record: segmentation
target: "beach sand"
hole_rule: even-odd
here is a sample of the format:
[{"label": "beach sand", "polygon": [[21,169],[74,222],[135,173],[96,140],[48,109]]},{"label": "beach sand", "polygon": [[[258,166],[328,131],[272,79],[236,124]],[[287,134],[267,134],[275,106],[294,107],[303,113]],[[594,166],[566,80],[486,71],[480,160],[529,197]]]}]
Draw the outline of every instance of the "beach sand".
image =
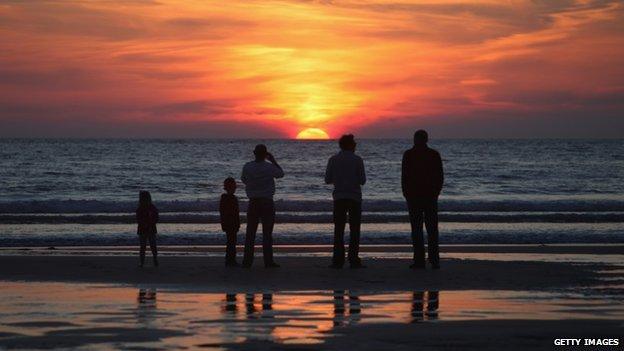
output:
[{"label": "beach sand", "polygon": [[190,288],[210,292],[233,291],[266,291],[340,289],[352,289],[376,291],[413,290],[437,289],[442,290],[492,289],[513,290],[525,290],[586,287],[602,283],[600,279],[609,276],[610,265],[599,263],[574,264],[561,262],[548,262],[442,259],[442,270],[412,270],[408,268],[410,261],[403,259],[366,259],[367,268],[354,270],[347,267],[340,270],[328,269],[329,259],[313,257],[282,257],[278,259],[282,268],[268,269],[263,268],[261,256],[257,258],[252,269],[224,267],[222,258],[215,257],[179,256],[160,257],[160,267],[151,267],[151,258],[148,258],[146,267],[138,268],[138,258],[121,256],[0,256],[0,280],[80,282],[167,285],[177,285],[182,289]]},{"label": "beach sand", "polygon": [[[363,319],[372,318],[373,322],[351,323],[321,331],[321,344],[308,345],[298,342],[285,342],[276,337],[242,337],[237,341],[193,337],[193,328],[172,328],[152,322],[147,329],[104,326],[85,328],[82,334],[76,326],[64,327],[61,319],[44,323],[60,323],[58,328],[38,336],[21,335],[18,329],[0,329],[0,349],[80,347],[109,342],[148,342],[158,344],[160,349],[181,337],[184,345],[196,348],[274,350],[343,350],[347,349],[368,350],[453,350],[458,349],[499,350],[554,349],[554,338],[618,338],[621,346],[624,327],[621,309],[609,312],[615,296],[624,296],[623,269],[612,261],[622,256],[619,245],[569,246],[561,245],[556,247],[522,246],[469,246],[463,250],[457,247],[442,253],[442,270],[409,270],[410,259],[384,257],[380,247],[362,249],[375,254],[365,259],[366,269],[328,269],[329,257],[283,256],[287,253],[319,251],[315,249],[278,248],[277,260],[282,268],[264,269],[260,253],[251,269],[223,267],[223,258],[208,254],[219,252],[216,248],[196,248],[193,255],[184,255],[177,249],[164,249],[160,267],[151,267],[150,257],[146,268],[138,268],[138,258],[123,250],[116,255],[86,254],[86,248],[58,248],[49,254],[41,254],[45,249],[24,251],[4,250],[5,255],[0,255],[0,279],[8,284],[33,282],[81,284],[106,284],[90,292],[104,299],[111,293],[105,285],[170,291],[195,296],[189,299],[209,299],[208,294],[275,293],[278,298],[274,310],[245,321],[246,330],[279,335],[281,326],[259,327],[264,323],[288,322],[279,313],[300,323],[313,320],[305,315],[321,309],[319,301],[288,307],[287,299],[279,295],[309,291],[356,291],[363,296]],[[418,291],[440,291],[441,319],[402,323],[374,322],[375,314],[365,314],[379,302],[375,294],[395,292],[409,293]],[[542,309],[550,303],[562,309],[561,319],[554,313],[543,319],[536,313],[533,317],[530,300],[516,306],[530,319],[506,316],[506,306],[502,299],[487,298],[489,293],[515,291],[537,296],[546,292],[579,295],[581,303],[568,305],[556,299],[539,302]],[[473,320],[457,320],[446,318],[453,309],[463,310],[467,317],[485,307],[477,305],[485,302],[494,306],[484,320],[476,314]],[[207,321],[206,328],[240,328],[243,322],[218,319]],[[531,260],[534,254],[549,256],[566,255],[583,259],[566,261]],[[527,257],[517,260],[497,260],[506,253]],[[180,295],[159,301],[158,309],[163,309]],[[409,313],[410,301],[405,306],[385,313]],[[156,312],[150,318],[155,321],[168,318],[168,311],[160,317]],[[467,291],[466,299],[452,295],[454,291]],[[471,291],[477,291],[485,297],[473,301]],[[320,317],[318,324],[331,323],[331,317]],[[584,295],[590,296],[597,305],[585,304]],[[407,251],[390,247],[388,254]],[[110,333],[109,339],[95,337],[102,333]],[[489,259],[474,259],[480,255],[490,255]],[[462,260],[462,250],[471,258]],[[579,308],[580,316],[569,314]],[[54,298],[63,301],[63,292]],[[201,318],[188,325],[201,324]],[[619,347],[600,347],[601,351]],[[292,295],[292,301],[298,301],[298,295]],[[328,305],[334,300],[326,296]],[[9,324],[0,319],[0,326]],[[116,321],[112,314],[108,320]]]}]

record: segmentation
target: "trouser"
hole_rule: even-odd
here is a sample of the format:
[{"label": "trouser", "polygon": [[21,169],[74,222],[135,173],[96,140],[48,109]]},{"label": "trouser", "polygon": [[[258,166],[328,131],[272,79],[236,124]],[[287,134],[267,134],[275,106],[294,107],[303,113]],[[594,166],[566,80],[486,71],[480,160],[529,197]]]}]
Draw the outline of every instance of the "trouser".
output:
[{"label": "trouser", "polygon": [[428,243],[428,259],[431,264],[439,264],[438,221],[437,198],[407,198],[412,235],[412,239],[414,254],[414,262],[418,264],[425,263],[424,235],[423,230],[423,220],[427,231]]},{"label": "trouser", "polygon": [[139,235],[140,247],[140,261],[141,265],[143,265],[145,260],[145,255],[147,243],[149,241],[150,248],[155,262],[157,261],[157,254],[156,235],[154,234],[141,234]]},{"label": "trouser", "polygon": [[259,222],[262,222],[263,248],[263,254],[264,264],[268,265],[273,263],[273,242],[272,235],[275,219],[275,209],[273,199],[267,198],[253,198],[249,200],[247,212],[247,223],[243,264],[250,267],[253,261],[255,238]]},{"label": "trouser", "polygon": [[237,231],[227,231],[226,234],[226,254],[225,258],[226,264],[236,263],[236,251],[237,235]]},{"label": "trouser", "polygon": [[345,259],[344,236],[348,213],[350,233],[350,237],[348,258],[351,265],[360,263],[358,255],[360,238],[361,216],[361,202],[356,200],[348,199],[336,199],[334,202],[333,216],[334,224],[334,243],[332,264],[336,266],[343,266]]}]

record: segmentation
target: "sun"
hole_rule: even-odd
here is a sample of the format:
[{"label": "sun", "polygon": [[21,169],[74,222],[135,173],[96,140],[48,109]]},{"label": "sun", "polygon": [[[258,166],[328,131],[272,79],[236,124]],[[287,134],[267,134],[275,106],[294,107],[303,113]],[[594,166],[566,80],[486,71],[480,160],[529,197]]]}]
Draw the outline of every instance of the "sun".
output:
[{"label": "sun", "polygon": [[329,135],[324,131],[322,129],[316,128],[308,128],[303,130],[297,134],[296,139],[316,140],[320,140],[329,139]]}]

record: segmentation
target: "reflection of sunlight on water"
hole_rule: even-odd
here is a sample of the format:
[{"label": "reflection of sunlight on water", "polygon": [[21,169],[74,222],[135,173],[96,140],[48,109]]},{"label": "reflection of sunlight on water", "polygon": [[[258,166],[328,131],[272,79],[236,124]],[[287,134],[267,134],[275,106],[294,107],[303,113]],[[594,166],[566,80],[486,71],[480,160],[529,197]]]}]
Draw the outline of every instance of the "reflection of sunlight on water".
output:
[{"label": "reflection of sunlight on water", "polygon": [[[97,342],[103,348],[155,347],[160,348],[199,347],[225,347],[229,344],[258,340],[280,343],[313,344],[322,343],[324,339],[359,324],[382,323],[412,324],[464,320],[505,319],[623,319],[624,307],[619,301],[621,296],[608,297],[596,294],[507,291],[425,291],[382,293],[359,292],[346,290],[258,293],[190,293],[170,291],[166,289],[120,287],[105,285],[49,283],[19,283],[5,282],[0,293],[0,343],[5,344],[15,342],[34,348],[56,336],[77,333],[84,336],[80,338],[63,338],[64,347],[85,347]],[[108,339],[94,342],[94,335],[105,335]],[[142,330],[149,330],[149,333],[134,335]]]}]

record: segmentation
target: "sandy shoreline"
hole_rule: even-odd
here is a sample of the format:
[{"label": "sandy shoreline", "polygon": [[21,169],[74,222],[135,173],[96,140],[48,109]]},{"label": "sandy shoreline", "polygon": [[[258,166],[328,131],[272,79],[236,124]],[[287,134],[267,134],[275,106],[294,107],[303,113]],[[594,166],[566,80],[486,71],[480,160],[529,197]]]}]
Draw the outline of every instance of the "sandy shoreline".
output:
[{"label": "sandy shoreline", "polygon": [[410,261],[405,259],[368,259],[364,262],[369,268],[358,270],[345,269],[333,270],[328,268],[329,260],[319,257],[277,257],[282,267],[277,269],[264,269],[261,258],[257,256],[252,269],[225,268],[221,257],[174,256],[162,257],[160,267],[138,268],[136,257],[124,256],[77,256],[8,255],[0,257],[0,280],[17,281],[47,281],[166,285],[176,285],[181,288],[200,289],[204,291],[269,291],[335,289],[353,289],[374,291],[417,290],[434,289],[443,290],[490,289],[517,290],[556,289],[583,287],[608,284],[602,278],[617,278],[622,276],[613,266],[602,262],[580,264],[561,262],[547,262],[443,259],[441,271],[408,269]]},{"label": "sandy shoreline", "polygon": [[[74,348],[105,344],[113,348],[144,343],[168,348],[176,345],[233,350],[346,350],[449,350],[462,349],[501,350],[553,349],[555,338],[620,338],[623,330],[617,302],[624,293],[624,271],[621,264],[621,245],[563,245],[551,246],[529,245],[464,245],[443,248],[447,256],[466,253],[467,257],[513,255],[524,259],[516,260],[442,258],[442,270],[409,270],[410,259],[392,258],[392,253],[409,251],[409,246],[363,247],[363,252],[386,252],[388,257],[365,259],[366,270],[330,270],[328,257],[288,256],[289,253],[322,252],[326,247],[279,247],[277,258],[282,268],[265,270],[259,254],[252,269],[224,268],[220,247],[163,247],[160,267],[139,268],[133,248],[33,248],[23,251],[13,248],[0,248],[0,281],[5,282],[5,298],[18,298],[23,303],[15,305],[6,300],[6,307],[21,312],[8,314],[0,322],[0,349]],[[382,314],[404,316],[413,315],[417,300],[409,301],[404,298],[423,291],[439,293],[440,318],[389,323],[373,321]],[[529,260],[537,254],[543,256],[590,257],[589,262]],[[521,300],[505,300],[500,293],[523,293]],[[235,311],[227,303],[226,293],[238,295]],[[306,344],[305,333],[312,333],[321,344]],[[331,297],[331,291],[349,292],[342,301]],[[459,310],[471,320],[448,320]],[[416,308],[427,316],[431,301]],[[266,308],[266,294],[273,297],[273,307]],[[360,295],[355,312],[351,295]],[[384,301],[382,294],[404,296]],[[540,313],[551,310],[549,317],[540,320]],[[22,292],[16,292],[15,284],[22,284]],[[249,303],[250,294],[257,296],[255,302]],[[26,297],[31,298],[32,306],[24,303]],[[618,347],[601,347],[610,351]],[[42,307],[46,317],[39,316]],[[321,296],[308,295],[320,291]]]},{"label": "sandy shoreline", "polygon": [[[589,254],[600,255],[615,254],[624,255],[624,244],[584,244],[452,244],[440,245],[441,252],[446,253],[513,253],[560,254]],[[88,253],[119,253],[136,254],[137,246],[46,246],[36,247],[30,246],[28,247],[0,247],[0,255],[15,254],[70,254],[83,252]],[[159,245],[159,251],[165,253],[186,253],[190,254],[197,253],[224,253],[224,245]],[[332,245],[274,245],[275,253],[331,253]],[[411,245],[400,244],[386,245],[376,244],[378,245],[361,245],[360,252],[412,252]],[[240,255],[243,251],[243,245],[238,245],[237,250]],[[261,246],[257,245],[256,249],[261,251]]]}]

